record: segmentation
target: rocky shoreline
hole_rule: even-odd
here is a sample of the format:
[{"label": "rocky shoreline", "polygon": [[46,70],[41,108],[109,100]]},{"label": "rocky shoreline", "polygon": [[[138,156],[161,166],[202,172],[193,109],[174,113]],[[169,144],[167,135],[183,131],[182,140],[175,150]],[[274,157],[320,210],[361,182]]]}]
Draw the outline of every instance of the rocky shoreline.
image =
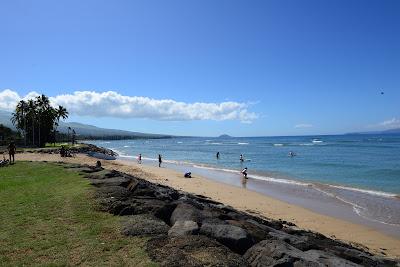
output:
[{"label": "rocky shoreline", "polygon": [[121,233],[128,236],[148,236],[147,251],[150,257],[162,266],[400,266],[400,262],[372,254],[361,248],[328,238],[318,233],[297,229],[293,224],[283,221],[269,220],[238,211],[230,207],[200,195],[195,195],[184,192],[162,185],[157,184],[117,171],[76,164],[59,163],[64,168],[82,173],[96,189],[96,196],[100,209],[122,217]]},{"label": "rocky shoreline", "polygon": [[[86,154],[91,152],[104,154],[105,155],[114,157],[118,156],[118,154],[112,150],[110,149],[105,148],[96,146],[91,144],[85,144],[87,143],[83,144],[81,145],[83,146],[72,147],[68,148],[69,151],[76,154],[81,153]],[[22,151],[17,151],[17,153],[35,153],[56,154],[60,154],[60,149],[62,148],[53,148],[49,147],[51,148],[44,148],[26,149]]]}]

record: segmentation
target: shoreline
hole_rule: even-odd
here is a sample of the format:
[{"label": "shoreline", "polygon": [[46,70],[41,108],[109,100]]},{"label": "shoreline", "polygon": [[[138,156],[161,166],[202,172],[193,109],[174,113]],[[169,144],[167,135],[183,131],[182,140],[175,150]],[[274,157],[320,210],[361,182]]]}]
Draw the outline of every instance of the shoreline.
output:
[{"label": "shoreline", "polygon": [[[314,231],[323,234],[332,238],[341,240],[354,245],[368,248],[372,252],[382,255],[386,255],[390,257],[400,258],[400,239],[395,238],[368,227],[343,220],[320,214],[296,205],[287,203],[271,197],[243,188],[214,181],[198,175],[196,175],[191,179],[185,179],[180,172],[171,169],[145,165],[132,162],[130,164],[123,160],[109,161],[101,160],[103,167],[110,169],[116,169],[156,183],[165,185],[191,193],[203,195],[215,200],[231,206],[239,210],[247,212],[257,216],[278,220],[281,219],[296,224],[298,228]],[[62,158],[57,154],[39,154],[23,153],[17,155],[17,160],[48,161],[61,161],[93,165],[98,160],[85,155],[79,154],[74,158]]]},{"label": "shoreline", "polygon": [[[363,225],[400,239],[400,228],[399,219],[400,204],[399,199],[394,195],[384,193],[380,194],[371,191],[348,187],[321,183],[292,180],[288,177],[278,177],[262,174],[262,177],[257,174],[249,173],[249,179],[244,180],[237,170],[207,166],[203,164],[188,162],[183,162],[172,160],[165,160],[163,165],[182,174],[189,171],[196,176],[201,176],[206,179],[251,190],[284,202],[305,208],[314,212],[354,223]],[[129,156],[120,156],[120,159],[130,165],[135,164],[135,157]],[[156,159],[143,158],[142,161],[144,165],[156,165]],[[385,210],[385,213],[380,213],[381,210]]]}]

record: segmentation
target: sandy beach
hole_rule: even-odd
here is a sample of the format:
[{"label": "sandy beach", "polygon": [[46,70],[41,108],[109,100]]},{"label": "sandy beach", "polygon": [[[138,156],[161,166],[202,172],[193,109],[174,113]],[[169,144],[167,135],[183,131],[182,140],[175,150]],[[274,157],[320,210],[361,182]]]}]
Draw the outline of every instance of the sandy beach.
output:
[{"label": "sandy beach", "polygon": [[[113,169],[128,173],[153,182],[165,185],[188,192],[206,196],[242,211],[277,220],[280,219],[296,224],[299,228],[313,231],[321,233],[334,239],[338,239],[352,244],[356,246],[361,246],[370,250],[371,252],[379,254],[385,254],[390,257],[400,258],[400,240],[364,226],[316,213],[304,208],[281,201],[244,188],[237,187],[210,180],[200,176],[195,175],[192,179],[187,179],[183,178],[182,174],[174,170],[119,160],[113,161],[102,161],[102,166],[108,169]],[[52,154],[23,153],[17,155],[16,160],[39,161],[61,161],[93,165],[98,160],[79,153],[75,158],[62,158],[58,155]]]}]

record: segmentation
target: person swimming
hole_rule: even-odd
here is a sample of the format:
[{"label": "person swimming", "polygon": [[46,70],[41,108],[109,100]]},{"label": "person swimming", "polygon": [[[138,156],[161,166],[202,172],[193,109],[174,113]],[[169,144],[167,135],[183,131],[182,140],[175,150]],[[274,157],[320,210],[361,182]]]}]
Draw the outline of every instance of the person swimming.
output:
[{"label": "person swimming", "polygon": [[293,157],[297,155],[292,151],[290,151],[288,155],[289,157]]}]

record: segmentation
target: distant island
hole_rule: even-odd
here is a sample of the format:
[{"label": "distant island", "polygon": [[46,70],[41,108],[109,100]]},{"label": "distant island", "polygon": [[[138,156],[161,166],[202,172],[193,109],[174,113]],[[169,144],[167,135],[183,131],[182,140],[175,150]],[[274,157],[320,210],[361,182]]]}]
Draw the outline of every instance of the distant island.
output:
[{"label": "distant island", "polygon": [[345,135],[360,135],[377,134],[400,134],[400,128],[394,128],[396,129],[391,129],[380,131],[376,131],[360,132],[356,132],[348,133]]},{"label": "distant island", "polygon": [[219,138],[232,138],[232,136],[225,134],[223,134],[218,137]]}]

